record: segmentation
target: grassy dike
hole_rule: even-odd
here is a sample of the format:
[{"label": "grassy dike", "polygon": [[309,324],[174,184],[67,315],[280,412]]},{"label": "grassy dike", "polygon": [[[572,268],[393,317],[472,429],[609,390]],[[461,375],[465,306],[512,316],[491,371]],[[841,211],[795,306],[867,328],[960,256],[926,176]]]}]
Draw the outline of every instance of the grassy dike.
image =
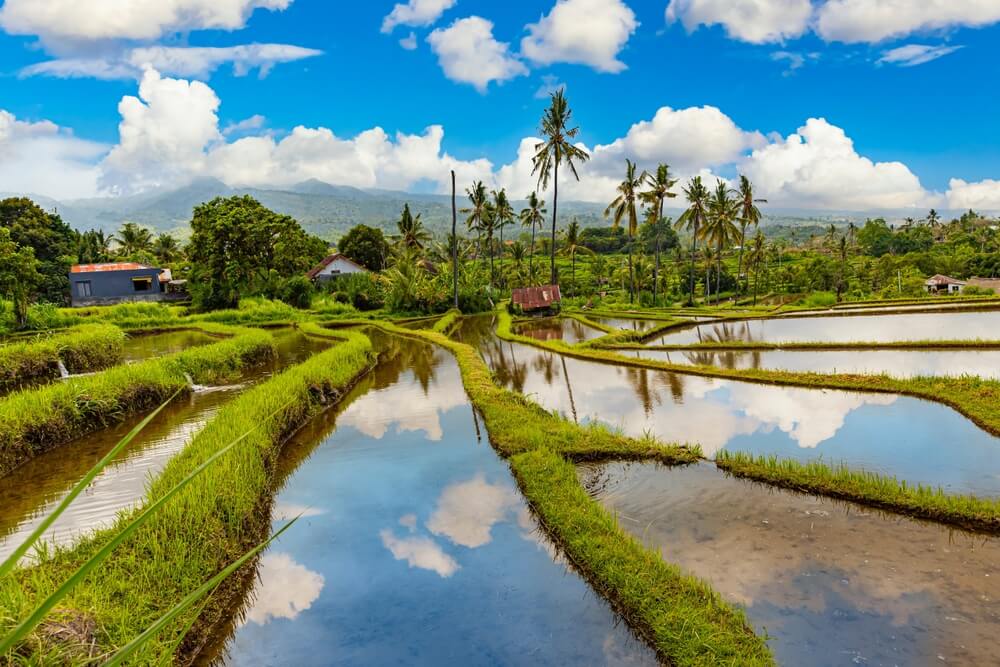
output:
[{"label": "grassy dike", "polygon": [[98,371],[120,363],[123,357],[125,334],[115,326],[107,324],[84,325],[60,334],[43,336],[0,346],[0,392],[59,378],[61,373],[58,366],[61,361],[70,373],[84,373]]},{"label": "grassy dike", "polygon": [[827,342],[805,341],[779,342],[770,343],[764,342],[731,341],[727,342],[708,342],[674,345],[649,345],[628,341],[597,339],[589,342],[589,346],[613,350],[683,351],[763,351],[786,350],[817,351],[872,350],[954,350],[959,349],[980,350],[1000,349],[1000,340],[969,339],[965,340],[880,341],[860,342]]},{"label": "grassy dike", "polygon": [[492,446],[507,458],[524,495],[551,537],[558,543],[576,568],[654,649],[664,663],[674,665],[771,665],[774,661],[764,639],[754,633],[743,612],[723,600],[708,585],[664,561],[658,552],[645,547],[620,528],[614,515],[588,496],[577,478],[571,461],[621,459],[652,459],[670,464],[689,463],[701,459],[699,449],[657,443],[651,439],[628,438],[598,425],[581,427],[547,411],[519,394],[500,388],[493,380],[490,371],[474,348],[434,332],[408,330],[383,322],[370,323],[385,332],[433,343],[451,351],[458,361],[465,388],[475,409],[482,415]]},{"label": "grassy dike", "polygon": [[31,390],[16,392],[0,401],[0,478],[22,463],[45,451],[161,403],[175,392],[188,386],[187,375],[196,383],[209,384],[234,379],[243,367],[259,363],[274,356],[273,336],[263,331],[210,325],[205,331],[231,334],[231,338],[209,345],[140,363],[118,366],[102,372]]},{"label": "grassy dike", "polygon": [[[310,418],[342,397],[358,378],[373,366],[375,358],[369,338],[354,332],[326,333],[344,341],[235,398],[222,409],[165,468],[150,488],[144,503],[152,503],[218,450],[244,435],[244,439],[174,498],[152,520],[118,548],[106,562],[60,603],[62,617],[88,620],[95,622],[96,655],[126,644],[190,592],[247,551],[267,533],[273,470],[283,442]],[[0,633],[29,611],[38,599],[52,590],[128,521],[128,513],[110,528],[92,535],[73,546],[48,555],[40,564],[15,572],[15,576],[0,581]],[[176,623],[143,648],[132,664],[162,664],[187,661],[194,657],[208,632],[241,589],[233,580],[219,589],[199,616],[195,609],[184,614]],[[51,652],[51,643],[40,630],[18,650],[26,662]],[[178,640],[198,615],[194,628],[177,651]]]}]

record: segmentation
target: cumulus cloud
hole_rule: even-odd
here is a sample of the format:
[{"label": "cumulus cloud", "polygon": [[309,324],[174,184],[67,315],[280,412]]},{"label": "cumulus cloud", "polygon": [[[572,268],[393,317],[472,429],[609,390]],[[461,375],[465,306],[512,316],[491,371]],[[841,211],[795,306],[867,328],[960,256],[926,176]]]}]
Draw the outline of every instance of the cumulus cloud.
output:
[{"label": "cumulus cloud", "polygon": [[243,27],[255,9],[284,10],[293,0],[128,0],[89,0],[83,3],[76,0],[7,0],[0,9],[0,28],[11,34],[37,35],[49,46],[87,41],[123,39],[132,40],[153,40],[174,32],[204,29],[236,30]]},{"label": "cumulus cloud", "polygon": [[948,207],[952,209],[975,209],[981,211],[1000,211],[1000,180],[987,179],[977,182],[968,182],[964,180],[955,178],[950,180],[947,195]]},{"label": "cumulus cloud", "polygon": [[406,50],[410,50],[411,51],[417,49],[417,38],[415,32],[411,32],[408,36],[399,40],[400,46]]},{"label": "cumulus cloud", "polygon": [[721,25],[731,38],[756,44],[780,42],[801,36],[808,28],[812,10],[811,0],[672,0],[665,11],[668,24],[679,20],[688,32],[693,32],[700,26]]},{"label": "cumulus cloud", "polygon": [[457,0],[408,0],[408,3],[397,3],[389,14],[383,20],[381,31],[389,34],[397,25],[404,25],[418,27],[433,25],[443,13],[455,5]]},{"label": "cumulus cloud", "polygon": [[414,536],[401,538],[396,536],[392,531],[385,529],[379,532],[383,546],[388,549],[395,559],[406,561],[410,567],[433,571],[443,578],[447,578],[453,575],[460,567],[456,560],[446,553],[433,539],[421,536]]},{"label": "cumulus cloud", "polygon": [[918,3],[911,0],[829,0],[817,9],[815,21],[817,33],[825,40],[849,43],[866,42],[877,42],[893,38],[899,38],[913,33],[957,27],[982,27],[1000,21],[1000,4],[992,0],[922,0]]},{"label": "cumulus cloud", "polygon": [[287,619],[294,620],[302,612],[308,610],[319,596],[326,582],[323,576],[298,563],[287,553],[268,553],[261,558],[258,574],[260,582],[255,590],[255,602],[246,615],[247,621],[263,626],[273,619]]},{"label": "cumulus cloud", "polygon": [[586,65],[602,72],[617,73],[627,68],[617,57],[639,25],[633,12],[622,0],[558,0],[551,11],[537,22],[526,26],[528,34],[521,42],[521,53],[536,64],[545,65],[560,62]]},{"label": "cumulus cloud", "polygon": [[286,44],[248,44],[229,47],[169,47],[156,45],[131,49],[115,55],[90,58],[60,58],[31,65],[22,69],[19,74],[23,76],[45,75],[63,78],[79,78],[118,79],[139,78],[144,70],[150,67],[164,74],[202,79],[206,79],[222,65],[231,63],[235,74],[242,77],[257,68],[261,78],[265,77],[275,65],[322,55],[323,51]]},{"label": "cumulus cloud", "polygon": [[248,118],[228,124],[221,132],[226,136],[234,135],[261,129],[266,122],[266,118],[262,115],[258,114],[254,114]]},{"label": "cumulus cloud", "polygon": [[49,121],[32,122],[19,120],[10,112],[0,109],[0,189],[10,192],[35,193],[61,198],[85,197],[96,193],[99,173],[96,163],[108,149],[106,145],[77,138],[69,131]]},{"label": "cumulus cloud", "polygon": [[900,208],[932,205],[936,201],[922,187],[918,178],[901,162],[874,162],[856,152],[853,142],[842,129],[821,118],[811,118],[793,135],[755,150],[742,164],[743,170],[772,205],[840,209]]},{"label": "cumulus cloud", "polygon": [[483,474],[479,473],[470,480],[449,485],[442,493],[437,506],[426,526],[434,535],[445,535],[455,544],[476,549],[492,541],[492,527],[515,516],[520,504],[518,496],[510,486],[502,483],[492,484],[487,482]]},{"label": "cumulus cloud", "polygon": [[942,45],[934,46],[915,44],[911,44],[883,51],[882,56],[877,62],[881,64],[892,64],[905,67],[915,66],[929,62],[959,50],[963,46],[948,46]]},{"label": "cumulus cloud", "polygon": [[497,41],[493,36],[493,23],[477,15],[457,20],[447,28],[434,30],[426,39],[437,56],[446,77],[452,80],[473,85],[480,93],[485,93],[490,82],[502,82],[528,73],[527,67],[509,52],[509,44]]}]

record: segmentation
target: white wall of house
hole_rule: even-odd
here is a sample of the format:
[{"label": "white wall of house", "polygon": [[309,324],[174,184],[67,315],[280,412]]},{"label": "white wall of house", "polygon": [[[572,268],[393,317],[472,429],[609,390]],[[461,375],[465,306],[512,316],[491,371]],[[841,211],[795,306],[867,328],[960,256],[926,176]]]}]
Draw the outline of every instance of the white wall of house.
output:
[{"label": "white wall of house", "polygon": [[321,270],[316,276],[319,280],[330,279],[340,275],[365,272],[365,269],[343,258],[337,258],[332,262]]}]

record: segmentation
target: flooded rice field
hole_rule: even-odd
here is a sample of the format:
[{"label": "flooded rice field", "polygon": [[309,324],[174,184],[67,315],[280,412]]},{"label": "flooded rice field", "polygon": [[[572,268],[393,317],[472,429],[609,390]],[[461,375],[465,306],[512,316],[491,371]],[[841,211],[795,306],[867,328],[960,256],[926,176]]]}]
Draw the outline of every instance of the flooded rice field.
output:
[{"label": "flooded rice field", "polygon": [[598,338],[607,335],[604,331],[588,326],[577,320],[566,317],[556,317],[514,323],[512,331],[516,333],[543,341],[556,340],[561,340],[567,343],[573,344]]},{"label": "flooded rice field", "polygon": [[489,319],[465,322],[455,335],[478,348],[502,385],[525,394],[548,410],[555,410],[581,423],[598,421],[637,437],[649,432],[665,442],[698,443],[709,458],[722,449],[777,456],[803,461],[818,459],[896,476],[909,482],[937,485],[951,492],[1000,497],[999,438],[984,431],[953,409],[938,403],[897,395],[763,385],[578,360],[528,346],[500,341],[491,331]]},{"label": "flooded rice field", "polygon": [[197,330],[178,330],[146,334],[129,335],[124,344],[124,360],[129,363],[167,355],[182,351],[191,348],[218,342],[221,338],[212,336]]},{"label": "flooded rice field", "polygon": [[1000,544],[994,539],[965,534],[844,503],[779,490],[728,477],[708,464],[671,469],[654,464],[580,465],[578,475],[593,497],[617,514],[620,525],[639,540],[662,553],[664,559],[709,582],[725,599],[744,608],[753,627],[771,637],[769,644],[780,664],[793,666],[860,665],[992,665],[1000,647]]},{"label": "flooded rice field", "polygon": [[[247,370],[236,385],[208,387],[177,399],[143,430],[110,466],[104,469],[88,488],[52,526],[45,537],[53,544],[66,544],[79,535],[110,523],[119,511],[132,505],[144,495],[148,479],[159,472],[207,422],[221,406],[250,386],[328,347],[328,341],[308,337],[293,329],[273,330],[278,352],[273,362]],[[145,416],[137,415],[116,426],[86,436],[36,457],[0,480],[0,560],[11,552],[18,542],[29,535],[91,467],[95,464]]]},{"label": "flooded rice field", "polygon": [[937,340],[996,340],[1000,335],[1000,311],[972,311],[968,312],[895,314],[865,316],[789,317],[755,320],[736,320],[703,324],[670,332],[650,342],[655,345],[684,345],[708,342],[843,342],[908,341]]},{"label": "flooded rice field", "polygon": [[382,357],[376,370],[355,390],[340,414],[329,412],[299,433],[285,449],[283,490],[277,496],[273,515],[275,528],[299,513],[304,517],[263,555],[246,607],[205,660],[230,665],[426,664],[485,665],[508,664],[656,664],[653,652],[633,638],[608,607],[561,560],[538,527],[517,490],[505,464],[495,455],[466,397],[457,366],[451,354],[421,343],[379,336]]}]

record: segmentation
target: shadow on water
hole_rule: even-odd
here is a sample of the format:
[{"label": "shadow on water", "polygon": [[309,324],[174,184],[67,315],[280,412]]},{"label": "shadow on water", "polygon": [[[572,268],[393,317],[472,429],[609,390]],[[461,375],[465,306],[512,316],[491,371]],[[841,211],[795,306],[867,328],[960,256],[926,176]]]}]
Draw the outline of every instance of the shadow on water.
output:
[{"label": "shadow on water", "polygon": [[[164,410],[91,484],[88,488],[55,523],[46,535],[46,540],[64,545],[80,534],[110,523],[119,511],[130,506],[144,495],[148,479],[159,472],[174,455],[201,429],[220,407],[249,387],[329,346],[328,341],[308,337],[291,328],[272,331],[279,354],[272,362],[246,370],[238,384],[219,387],[210,387],[178,399]],[[45,453],[21,466],[0,481],[0,558],[8,554],[21,539],[25,538],[58,503],[78,480],[145,416],[137,415],[122,423],[89,435]]]},{"label": "shadow on water", "polygon": [[489,317],[467,319],[455,335],[478,348],[500,384],[523,394],[547,408],[583,422],[600,421],[637,437],[649,432],[666,442],[699,443],[709,458],[722,448],[806,461],[820,459],[889,474],[913,482],[942,486],[950,492],[1000,497],[1000,477],[995,464],[1000,441],[951,408],[938,403],[897,395],[765,385],[578,360],[528,346],[499,340],[492,331]]},{"label": "shadow on water", "polygon": [[338,408],[317,418],[290,441],[282,455],[272,518],[276,527],[292,516],[304,517],[261,557],[251,590],[230,626],[216,636],[215,644],[198,661],[233,665],[422,664],[656,664],[652,651],[636,640],[586,584],[566,568],[529,513],[507,469],[480,434],[453,356],[426,344],[373,333],[381,363]]},{"label": "shadow on water", "polygon": [[859,506],[770,488],[725,476],[709,464],[671,469],[651,464],[616,464],[579,466],[578,474],[593,496],[618,515],[621,526],[669,560],[712,584],[728,600],[744,607],[754,627],[772,637],[770,644],[780,663],[805,667],[824,665],[991,665],[1000,651],[1000,571],[1000,542],[874,511]]}]

